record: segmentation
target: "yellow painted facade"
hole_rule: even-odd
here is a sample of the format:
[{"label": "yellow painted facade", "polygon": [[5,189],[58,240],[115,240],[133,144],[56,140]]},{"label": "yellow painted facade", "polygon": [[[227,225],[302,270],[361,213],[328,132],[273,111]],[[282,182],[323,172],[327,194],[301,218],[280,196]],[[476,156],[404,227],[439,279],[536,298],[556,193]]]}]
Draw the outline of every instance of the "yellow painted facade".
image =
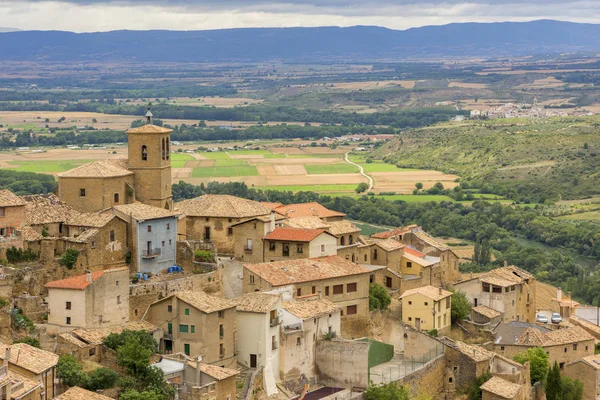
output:
[{"label": "yellow painted facade", "polygon": [[447,331],[451,325],[451,296],[448,296],[438,301],[419,293],[408,295],[402,297],[402,321],[420,330],[427,331],[435,329],[439,332]]}]

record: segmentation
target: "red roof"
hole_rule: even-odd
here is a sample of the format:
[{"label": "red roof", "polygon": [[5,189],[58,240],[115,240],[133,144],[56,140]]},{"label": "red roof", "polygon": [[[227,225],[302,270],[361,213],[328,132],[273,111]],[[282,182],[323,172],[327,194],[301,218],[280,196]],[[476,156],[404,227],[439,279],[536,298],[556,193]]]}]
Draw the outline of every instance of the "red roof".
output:
[{"label": "red roof", "polygon": [[405,247],[404,250],[404,252],[420,258],[425,257],[425,254],[417,250],[411,248]]},{"label": "red roof", "polygon": [[313,216],[321,218],[334,217],[345,217],[346,214],[328,209],[317,202],[311,202],[309,203],[302,203],[285,205],[275,208],[276,212],[289,218],[309,217],[313,217]]},{"label": "red roof", "polygon": [[306,229],[298,228],[282,227],[278,227],[267,235],[264,240],[284,241],[301,242],[309,242],[311,241],[320,235],[327,232],[322,229]]},{"label": "red roof", "polygon": [[[83,290],[93,282],[87,280],[87,274],[84,274],[60,280],[50,282],[45,285],[46,288],[69,289],[74,290]],[[91,273],[92,277],[92,281],[98,280],[106,271],[96,271]]]},{"label": "red roof", "polygon": [[278,202],[261,202],[262,205],[272,210],[273,210],[279,207],[283,206],[283,204]]},{"label": "red roof", "polygon": [[382,239],[386,239],[397,235],[402,235],[406,233],[412,231],[410,230],[416,226],[417,225],[408,225],[410,226],[406,226],[383,232],[377,233],[371,235],[372,238]]}]

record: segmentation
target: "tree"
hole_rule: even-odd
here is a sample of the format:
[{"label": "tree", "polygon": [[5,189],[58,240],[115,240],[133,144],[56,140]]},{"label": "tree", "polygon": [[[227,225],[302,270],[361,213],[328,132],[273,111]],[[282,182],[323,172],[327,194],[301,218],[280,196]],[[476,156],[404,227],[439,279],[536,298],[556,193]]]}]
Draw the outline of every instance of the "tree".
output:
[{"label": "tree", "polygon": [[362,182],[357,186],[356,190],[355,188],[356,193],[362,193],[366,191],[369,187],[368,183]]},{"label": "tree", "polygon": [[79,386],[83,387],[87,386],[88,376],[84,373],[82,365],[77,361],[73,355],[68,354],[60,357],[57,366],[57,374],[64,384],[71,387],[75,386]]},{"label": "tree", "polygon": [[467,395],[469,400],[482,400],[482,392],[480,387],[492,377],[490,373],[486,372],[475,379],[467,389]]},{"label": "tree", "polygon": [[388,307],[391,302],[391,297],[383,286],[377,283],[372,283],[369,287],[369,307],[371,311],[378,310],[384,310]]},{"label": "tree", "polygon": [[162,400],[162,398],[156,393],[152,391],[147,391],[139,392],[135,390],[131,389],[124,392],[119,396],[119,400]]},{"label": "tree", "polygon": [[555,360],[554,366],[549,370],[547,377],[545,388],[546,396],[547,400],[561,400],[562,395],[561,382],[560,369],[558,364]]},{"label": "tree", "polygon": [[549,357],[542,347],[537,347],[533,348],[529,348],[526,352],[518,353],[512,359],[522,364],[526,362],[530,362],[530,375],[532,384],[545,381],[549,370]]},{"label": "tree", "polygon": [[118,334],[114,333],[110,334],[104,341],[103,344],[107,347],[116,350],[130,340],[136,340],[140,342],[144,348],[152,349],[155,353],[158,349],[158,345],[155,339],[149,332],[142,330],[135,331],[131,330],[125,330]]},{"label": "tree", "polygon": [[453,323],[463,320],[469,317],[471,312],[472,305],[464,291],[452,292],[451,303],[451,319]]},{"label": "tree", "polygon": [[68,249],[63,254],[60,260],[60,264],[68,268],[68,269],[72,269],[77,261],[78,255],[79,257],[79,251],[75,249]]},{"label": "tree", "polygon": [[415,182],[415,186],[417,190],[417,191],[422,189],[423,187],[423,183],[421,182],[417,182],[416,184]]},{"label": "tree", "polygon": [[394,383],[386,383],[388,384],[376,385],[371,385],[364,393],[364,400],[409,400],[409,394],[407,389],[402,386],[398,386]]},{"label": "tree", "polygon": [[141,341],[131,338],[126,341],[126,343],[117,348],[117,353],[118,363],[126,369],[128,373],[136,378],[144,372],[144,370],[148,365],[153,352],[153,350],[144,346]]},{"label": "tree", "polygon": [[561,386],[562,390],[561,392],[562,400],[581,400],[583,395],[583,383],[579,380],[574,380],[565,376],[561,376]]},{"label": "tree", "polygon": [[88,373],[88,383],[86,387],[88,390],[95,391],[109,388],[114,387],[119,376],[117,372],[107,368],[98,368]]},{"label": "tree", "polygon": [[24,343],[34,347],[41,348],[39,339],[29,336],[27,336],[20,339],[14,341],[13,343]]}]

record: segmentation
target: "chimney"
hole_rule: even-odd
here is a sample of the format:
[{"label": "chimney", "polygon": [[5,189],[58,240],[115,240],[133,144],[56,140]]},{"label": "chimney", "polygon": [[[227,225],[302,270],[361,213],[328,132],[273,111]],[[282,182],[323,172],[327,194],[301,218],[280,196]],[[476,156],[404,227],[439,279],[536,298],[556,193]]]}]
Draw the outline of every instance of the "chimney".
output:
[{"label": "chimney", "polygon": [[441,287],[439,287],[439,295],[442,295],[443,291]]},{"label": "chimney", "polygon": [[86,281],[92,283],[93,281],[93,277],[91,271],[87,270],[86,273]]},{"label": "chimney", "polygon": [[322,299],[322,292],[320,289],[318,292],[318,296],[319,300]]},{"label": "chimney", "polygon": [[5,351],[3,363],[3,366],[5,366],[8,368],[9,361],[11,357],[11,350],[10,346],[6,346]]},{"label": "chimney", "polygon": [[270,226],[269,228],[271,233],[272,232],[275,230],[275,211],[273,210],[271,210],[270,215]]},{"label": "chimney", "polygon": [[506,260],[504,260],[504,267],[508,267],[508,261]]},{"label": "chimney", "polygon": [[562,300],[562,290],[559,286],[557,289],[557,300],[560,301]]},{"label": "chimney", "polygon": [[201,369],[200,367],[202,359],[202,356],[199,355],[197,358],[196,369],[196,386],[201,386]]}]

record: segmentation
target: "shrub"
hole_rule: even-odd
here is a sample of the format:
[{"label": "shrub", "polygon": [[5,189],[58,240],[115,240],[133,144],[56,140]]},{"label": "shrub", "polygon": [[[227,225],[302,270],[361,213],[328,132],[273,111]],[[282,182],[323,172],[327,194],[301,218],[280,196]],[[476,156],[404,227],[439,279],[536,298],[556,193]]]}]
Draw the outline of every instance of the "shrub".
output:
[{"label": "shrub", "polygon": [[132,339],[140,342],[143,346],[143,347],[151,349],[155,352],[158,350],[158,345],[156,341],[152,335],[146,331],[141,330],[137,331],[125,330],[119,334],[113,333],[106,337],[103,343],[108,348],[115,350],[124,345],[128,340]]},{"label": "shrub", "polygon": [[40,348],[40,344],[39,339],[30,336],[26,336],[26,337],[16,340],[12,343],[24,343],[32,346],[38,348]]},{"label": "shrub", "polygon": [[385,384],[377,385],[370,385],[364,393],[364,399],[367,400],[409,400],[409,391],[404,387],[398,386],[393,382]]},{"label": "shrub", "polygon": [[1,297],[0,298],[0,308],[7,306],[9,304],[7,300],[5,298]]},{"label": "shrub", "polygon": [[88,376],[84,373],[82,365],[77,361],[73,355],[67,354],[60,357],[57,366],[57,374],[59,379],[61,379],[64,384],[71,387],[75,386],[86,387],[88,382]]},{"label": "shrub", "polygon": [[195,260],[201,262],[206,262],[211,263],[215,261],[214,253],[211,251],[207,250],[203,250],[197,249],[194,253]]},{"label": "shrub", "polygon": [[472,306],[464,291],[459,291],[457,292],[453,292],[451,300],[451,319],[453,323],[468,318],[471,312]]},{"label": "shrub", "polygon": [[25,249],[17,248],[13,246],[13,247],[7,249],[6,252],[7,261],[10,263],[16,263],[21,262],[34,261],[38,259],[39,253],[34,251],[30,249]]},{"label": "shrub", "polygon": [[355,189],[356,193],[362,193],[366,191],[369,187],[370,186],[366,183],[364,182],[360,182],[362,183],[358,184],[357,188]]},{"label": "shrub", "polygon": [[480,387],[492,377],[490,373],[485,373],[475,379],[467,389],[467,395],[469,400],[482,400],[482,392]]},{"label": "shrub", "polygon": [[63,254],[60,260],[60,264],[68,268],[68,269],[72,269],[74,266],[76,262],[79,255],[79,251],[74,249],[68,249]]},{"label": "shrub", "polygon": [[119,376],[117,372],[107,368],[98,368],[88,373],[88,383],[86,387],[88,390],[95,391],[109,388],[114,387]]},{"label": "shrub", "polygon": [[16,330],[25,330],[31,333],[35,332],[36,327],[32,320],[27,316],[22,314],[22,310],[18,308],[14,308],[10,310],[12,328]]},{"label": "shrub", "polygon": [[371,283],[369,287],[369,307],[371,311],[378,310],[384,310],[388,307],[391,302],[391,297],[385,288],[379,284],[375,283]]},{"label": "shrub", "polygon": [[549,357],[542,347],[538,347],[534,348],[530,348],[524,352],[516,354],[513,358],[516,361],[522,364],[528,361],[530,362],[530,375],[532,384],[538,382],[545,382],[549,369]]}]

